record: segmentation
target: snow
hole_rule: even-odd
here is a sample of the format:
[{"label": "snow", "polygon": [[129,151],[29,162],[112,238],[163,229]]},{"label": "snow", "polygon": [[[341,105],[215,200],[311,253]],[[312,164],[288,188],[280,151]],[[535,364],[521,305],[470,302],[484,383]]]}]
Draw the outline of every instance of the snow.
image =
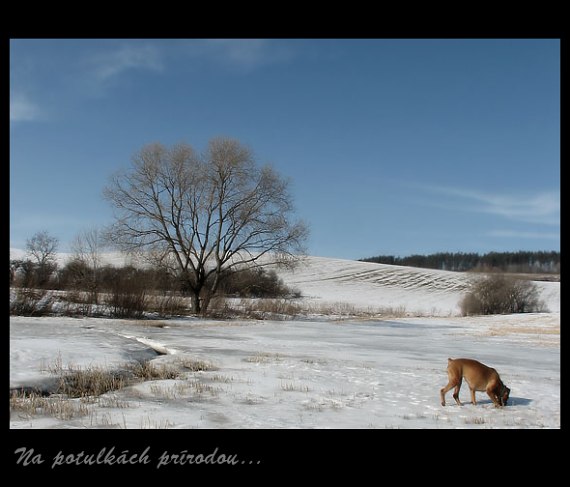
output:
[{"label": "snow", "polygon": [[[285,282],[301,289],[307,303],[350,306],[355,310],[406,309],[401,317],[384,320],[371,316],[366,319],[303,319],[279,321],[176,319],[165,321],[136,321],[99,318],[19,317],[10,318],[10,388],[49,386],[54,376],[46,369],[59,360],[63,366],[121,368],[127,363],[143,360],[169,365],[181,371],[179,378],[138,382],[90,401],[68,400],[84,408],[84,414],[63,419],[47,414],[11,411],[10,428],[489,428],[560,428],[560,302],[559,283],[539,283],[550,313],[476,317],[458,317],[457,300],[466,288],[469,275],[312,257],[295,271],[281,272]],[[485,393],[477,393],[478,405],[471,405],[466,383],[459,394],[464,406],[456,406],[449,392],[445,408],[439,403],[439,391],[447,382],[447,357],[471,357],[497,369],[512,394],[507,408],[495,408]],[[193,372],[183,366],[189,360],[209,362],[211,369]]]},{"label": "snow", "polygon": [[[310,301],[321,304],[326,307],[343,303],[368,311],[393,311],[399,314],[408,314],[428,316],[454,316],[460,314],[459,302],[473,281],[480,274],[454,272],[335,259],[315,257],[307,257],[294,271],[280,271],[279,274],[287,285],[300,290]],[[560,311],[560,282],[534,282],[540,292],[540,296],[549,311],[555,313]]]}]

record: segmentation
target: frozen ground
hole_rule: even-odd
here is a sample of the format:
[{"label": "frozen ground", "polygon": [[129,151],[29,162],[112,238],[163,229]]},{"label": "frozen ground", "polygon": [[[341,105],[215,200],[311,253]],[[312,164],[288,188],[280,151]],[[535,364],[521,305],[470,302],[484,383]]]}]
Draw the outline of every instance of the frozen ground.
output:
[{"label": "frozen ground", "polygon": [[[59,360],[64,367],[121,369],[129,362],[148,360],[155,364],[171,364],[183,373],[178,379],[140,382],[90,400],[72,399],[65,415],[56,410],[29,412],[12,410],[10,428],[560,428],[560,283],[538,283],[550,313],[466,318],[457,317],[457,302],[467,285],[469,275],[311,257],[296,271],[283,274],[284,281],[300,289],[308,302],[327,305],[340,303],[358,310],[404,309],[403,317],[384,322],[376,319],[335,321],[322,318],[280,322],[262,321],[212,321],[193,319],[158,321],[135,321],[88,318],[80,319],[52,317],[36,318],[10,317],[10,388],[31,387],[49,390],[54,380],[48,368]],[[447,382],[447,357],[473,357],[497,369],[512,392],[508,408],[496,409],[484,393],[477,393],[478,405],[471,406],[466,383],[460,393],[465,406],[456,406],[448,392],[448,407],[439,405],[439,391]],[[195,361],[209,362],[212,370],[192,372],[183,365]]]},{"label": "frozen ground", "polygon": [[[50,382],[50,373],[41,370],[60,356],[64,365],[118,367],[127,362],[151,357],[152,362],[180,364],[189,359],[208,361],[216,370],[194,372],[186,371],[180,379],[142,382],[105,395],[87,404],[84,416],[61,420],[51,415],[11,413],[11,428],[18,428],[404,428],[558,428],[560,424],[560,375],[559,314],[479,318],[421,318],[382,322],[325,322],[321,321],[261,322],[211,322],[195,320],[181,320],[158,323],[100,319],[36,318],[12,317],[11,322],[11,387]],[[456,406],[449,393],[447,407],[439,405],[439,390],[447,381],[445,369],[448,357],[473,357],[495,367],[512,391],[509,407],[497,410],[483,392],[478,394],[479,405]],[[465,385],[460,394],[463,401],[469,401],[469,389]],[[169,353],[158,356],[152,348]]]}]

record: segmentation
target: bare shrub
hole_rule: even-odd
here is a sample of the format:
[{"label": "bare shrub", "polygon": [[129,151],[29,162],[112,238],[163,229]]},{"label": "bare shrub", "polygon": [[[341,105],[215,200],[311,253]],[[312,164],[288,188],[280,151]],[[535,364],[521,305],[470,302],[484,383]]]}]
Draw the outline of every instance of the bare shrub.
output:
[{"label": "bare shrub", "polygon": [[146,305],[147,311],[154,312],[162,316],[182,316],[188,314],[188,307],[186,299],[175,292],[165,292],[165,294],[156,294],[147,296],[147,303]]},{"label": "bare shrub", "polygon": [[215,296],[211,299],[206,315],[211,318],[224,320],[233,318],[237,316],[242,312],[234,306],[232,306],[227,298],[223,296]]},{"label": "bare shrub", "polygon": [[112,288],[108,304],[110,305],[112,317],[119,318],[139,319],[143,317],[146,310],[147,300],[147,291],[145,282],[137,279],[136,269],[129,273],[128,270],[123,269],[121,273],[117,273],[112,283]]},{"label": "bare shrub", "polygon": [[302,311],[301,306],[290,299],[242,299],[233,303],[226,299],[218,298],[214,302],[208,309],[208,316],[220,319],[245,318],[263,320],[285,320],[299,315]]},{"label": "bare shrub", "polygon": [[78,259],[73,259],[64,266],[58,273],[58,280],[59,288],[71,290],[73,292],[88,292],[89,302],[94,304],[98,304],[100,280],[97,274],[97,270],[90,267],[84,262]]},{"label": "bare shrub", "polygon": [[477,315],[523,313],[539,312],[544,311],[545,305],[539,298],[539,291],[536,285],[532,282],[505,276],[501,274],[491,274],[475,282],[470,291],[465,295],[460,304],[462,316]]},{"label": "bare shrub", "polygon": [[299,306],[288,299],[262,299],[258,300],[252,300],[247,303],[244,308],[245,314],[249,317],[255,318],[263,320],[268,319],[286,319],[298,315],[302,309]]},{"label": "bare shrub", "polygon": [[143,318],[146,309],[145,305],[146,299],[146,292],[143,290],[138,290],[135,292],[125,292],[118,290],[112,294],[109,304],[112,307],[111,314],[114,318],[120,318],[139,319]]},{"label": "bare shrub", "polygon": [[53,297],[51,293],[47,291],[23,288],[15,290],[14,295],[11,299],[10,304],[10,315],[29,316],[44,316],[51,313],[53,305]]},{"label": "bare shrub", "polygon": [[248,298],[283,298],[296,296],[298,292],[287,287],[274,270],[268,270],[258,267],[246,267],[239,270],[227,270],[221,276],[220,291],[227,295]]}]

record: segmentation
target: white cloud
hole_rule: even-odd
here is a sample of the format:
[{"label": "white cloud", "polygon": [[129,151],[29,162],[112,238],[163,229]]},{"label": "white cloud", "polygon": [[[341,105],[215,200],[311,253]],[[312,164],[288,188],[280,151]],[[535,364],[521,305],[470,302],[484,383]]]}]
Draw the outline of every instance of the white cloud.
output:
[{"label": "white cloud", "polygon": [[13,122],[34,121],[40,119],[42,115],[42,112],[36,103],[32,102],[28,96],[22,93],[11,93],[10,98],[10,121]]},{"label": "white cloud", "polygon": [[135,69],[144,69],[154,71],[162,71],[163,67],[160,52],[155,46],[149,45],[140,46],[130,45],[125,45],[117,49],[99,53],[92,58],[91,62],[95,76],[100,81],[105,81],[119,75],[128,70]]},{"label": "white cloud", "polygon": [[186,42],[186,52],[191,56],[195,58],[205,58],[231,68],[249,71],[263,65],[278,62],[289,60],[293,55],[291,47],[280,45],[273,41],[265,39],[202,39],[200,40],[190,40]]},{"label": "white cloud", "polygon": [[223,58],[233,64],[249,68],[253,67],[263,62],[265,58],[267,43],[268,42],[260,39],[239,39],[235,40],[225,39],[214,39],[206,41],[213,51]]},{"label": "white cloud", "polygon": [[524,194],[506,193],[496,194],[473,190],[455,188],[431,186],[423,186],[424,189],[443,195],[451,196],[470,204],[463,206],[459,203],[455,208],[462,210],[497,215],[509,220],[550,225],[560,225],[560,195],[558,191],[544,191]]}]

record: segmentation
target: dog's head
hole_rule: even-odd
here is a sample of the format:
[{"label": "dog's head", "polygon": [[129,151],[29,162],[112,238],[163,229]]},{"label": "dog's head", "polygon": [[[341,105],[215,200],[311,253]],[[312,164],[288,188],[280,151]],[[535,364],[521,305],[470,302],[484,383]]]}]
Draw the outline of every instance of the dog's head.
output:
[{"label": "dog's head", "polygon": [[507,402],[509,398],[510,393],[510,389],[506,386],[503,384],[501,391],[500,398],[501,406],[503,406],[507,405]]}]

